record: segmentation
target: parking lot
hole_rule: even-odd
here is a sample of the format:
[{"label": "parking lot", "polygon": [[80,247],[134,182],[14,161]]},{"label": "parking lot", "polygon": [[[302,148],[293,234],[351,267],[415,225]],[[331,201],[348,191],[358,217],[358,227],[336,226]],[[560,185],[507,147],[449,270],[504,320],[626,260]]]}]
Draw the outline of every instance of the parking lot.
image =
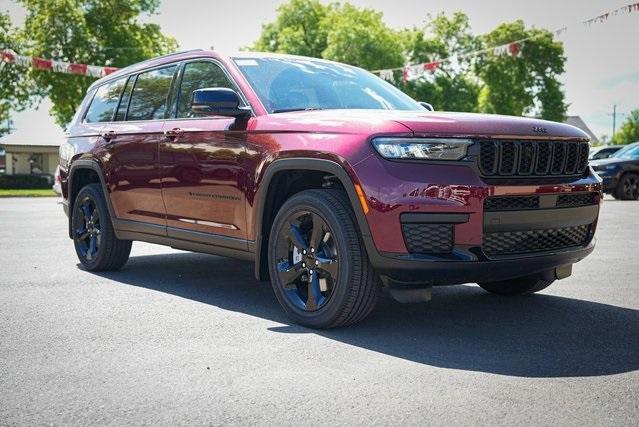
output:
[{"label": "parking lot", "polygon": [[157,424],[373,424],[499,424],[636,425],[639,419],[639,202],[604,201],[595,253],[574,268],[573,276],[534,296],[508,299],[489,295],[473,284],[435,289],[430,303],[403,306],[384,296],[370,318],[353,327],[327,331],[313,331],[289,323],[277,303],[268,283],[255,282],[250,263],[179,251],[136,242],[129,263],[119,272],[94,274],[81,270],[66,231],[66,219],[55,198],[29,199],[0,199],[0,424]]}]

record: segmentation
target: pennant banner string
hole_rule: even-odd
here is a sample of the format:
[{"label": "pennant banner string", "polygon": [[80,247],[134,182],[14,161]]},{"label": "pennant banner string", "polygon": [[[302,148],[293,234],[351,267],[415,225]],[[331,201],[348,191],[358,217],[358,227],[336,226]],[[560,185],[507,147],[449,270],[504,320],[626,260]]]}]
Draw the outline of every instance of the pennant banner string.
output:
[{"label": "pennant banner string", "polygon": [[[402,71],[402,80],[405,81],[431,74],[439,68],[443,64],[454,60],[467,58],[490,52],[497,56],[505,55],[509,55],[515,58],[519,56],[521,52],[521,45],[525,42],[535,38],[537,36],[532,36],[503,44],[448,57],[427,63],[415,64],[386,69],[375,70],[371,71],[385,80],[394,82],[394,71]],[[639,2],[627,5],[585,21],[580,24],[588,25],[605,22],[611,17],[635,12],[639,12]],[[564,34],[568,29],[567,25],[550,32],[557,36]]]},{"label": "pennant banner string", "polygon": [[[536,36],[533,36],[504,44],[449,57],[426,63],[408,65],[394,68],[377,70],[372,71],[385,80],[394,81],[394,71],[402,70],[402,77],[404,81],[432,74],[444,63],[459,59],[476,56],[484,53],[491,52],[496,55],[509,55],[515,58],[521,54],[521,44]],[[89,76],[99,78],[106,76],[118,70],[116,67],[102,66],[72,63],[41,58],[20,55],[12,50],[0,50],[0,60],[3,64],[8,63],[32,68],[39,70]],[[611,17],[635,12],[639,12],[639,2],[630,4],[581,22],[584,26],[605,22]],[[567,31],[568,26],[565,26],[551,32],[557,36]]]}]

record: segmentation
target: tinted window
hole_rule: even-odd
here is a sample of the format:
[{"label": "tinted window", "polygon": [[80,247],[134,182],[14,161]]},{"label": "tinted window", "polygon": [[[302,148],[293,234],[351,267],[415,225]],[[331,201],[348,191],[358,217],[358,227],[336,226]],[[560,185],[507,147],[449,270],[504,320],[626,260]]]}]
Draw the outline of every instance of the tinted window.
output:
[{"label": "tinted window", "polygon": [[639,152],[639,143],[632,143],[634,144],[627,145],[618,151],[612,156],[610,157],[619,158],[635,158]]},{"label": "tinted window", "polygon": [[173,66],[143,73],[138,76],[134,85],[128,110],[127,121],[142,120],[164,119],[168,95],[176,66]]},{"label": "tinted window", "polygon": [[117,107],[120,95],[127,79],[121,79],[116,81],[106,84],[98,88],[85,117],[86,122],[92,123],[97,122],[103,122],[112,121],[115,110]]},{"label": "tinted window", "polygon": [[236,63],[270,113],[291,110],[318,109],[373,109],[396,110],[424,110],[419,104],[390,84],[363,69],[333,62],[311,59],[267,57],[263,58],[233,58]]},{"label": "tinted window", "polygon": [[186,64],[183,75],[179,94],[177,118],[192,117],[197,116],[191,110],[192,93],[197,89],[219,87],[235,89],[234,85],[219,66],[210,62],[195,62]]},{"label": "tinted window", "polygon": [[122,95],[115,117],[115,121],[121,121],[125,120],[127,110],[133,86],[135,79],[134,77],[130,77],[127,82],[122,94]]}]

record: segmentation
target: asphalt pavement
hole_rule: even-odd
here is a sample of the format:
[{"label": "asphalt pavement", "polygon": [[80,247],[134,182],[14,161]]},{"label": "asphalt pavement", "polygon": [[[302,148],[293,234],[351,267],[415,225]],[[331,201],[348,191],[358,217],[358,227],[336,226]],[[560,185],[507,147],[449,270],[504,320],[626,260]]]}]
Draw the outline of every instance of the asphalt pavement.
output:
[{"label": "asphalt pavement", "polygon": [[80,269],[71,241],[66,236],[66,219],[56,198],[0,200],[0,425],[31,424],[148,424],[387,425],[444,424],[639,425],[639,202],[604,201],[595,253],[574,267],[572,276],[531,297],[505,298],[488,294],[473,284],[435,289],[430,303],[402,305],[385,296],[370,317],[359,325],[331,331],[314,331],[290,323],[278,305],[269,284],[254,281],[251,263],[180,251],[144,243],[135,243],[130,261],[120,272],[93,274]]}]

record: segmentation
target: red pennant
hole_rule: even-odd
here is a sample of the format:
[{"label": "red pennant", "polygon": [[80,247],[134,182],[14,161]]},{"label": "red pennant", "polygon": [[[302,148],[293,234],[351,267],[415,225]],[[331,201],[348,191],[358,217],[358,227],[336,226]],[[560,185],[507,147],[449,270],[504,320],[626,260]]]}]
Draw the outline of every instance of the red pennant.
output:
[{"label": "red pennant", "polygon": [[87,65],[85,64],[79,64],[71,63],[69,66],[69,72],[73,74],[76,74],[85,75],[87,70]]},{"label": "red pennant", "polygon": [[433,62],[425,63],[424,66],[424,70],[432,72],[438,69],[440,65],[440,63],[439,61],[435,61]]},{"label": "red pennant", "polygon": [[510,43],[508,46],[508,50],[510,54],[514,57],[518,56],[520,49],[519,43]]},{"label": "red pennant", "polygon": [[118,70],[118,68],[114,67],[104,67],[104,74],[107,75],[108,75]]},{"label": "red pennant", "polygon": [[1,54],[1,59],[5,61],[10,63],[14,63],[16,58],[14,54],[8,51],[2,51]]},{"label": "red pennant", "polygon": [[37,57],[33,57],[32,60],[32,64],[35,69],[42,70],[52,70],[53,66],[53,65],[52,61]]}]

